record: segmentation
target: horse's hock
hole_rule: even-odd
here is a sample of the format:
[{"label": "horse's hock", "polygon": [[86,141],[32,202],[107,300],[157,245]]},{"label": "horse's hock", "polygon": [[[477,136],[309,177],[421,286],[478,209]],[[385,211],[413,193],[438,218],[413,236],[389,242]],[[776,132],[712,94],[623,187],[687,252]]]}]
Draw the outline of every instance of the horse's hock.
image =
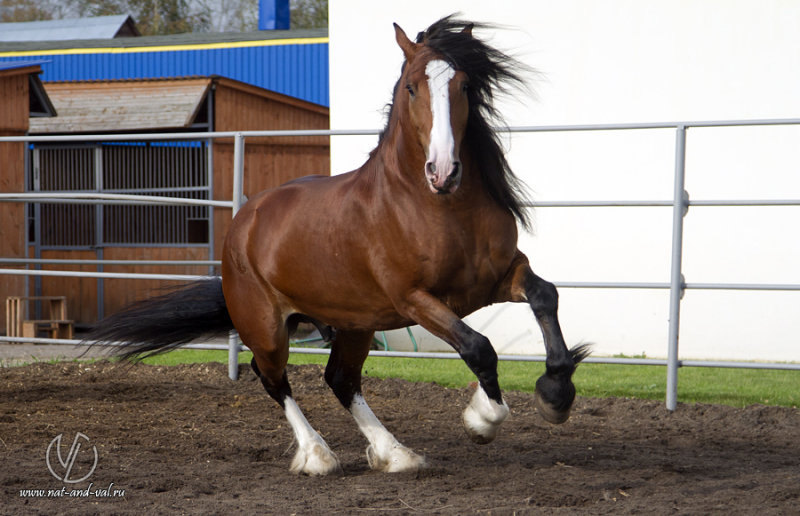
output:
[{"label": "horse's hock", "polygon": [[[74,321],[67,319],[65,296],[9,296],[6,300],[6,325],[8,336],[14,337],[35,338],[42,336],[55,339],[72,339],[74,334]],[[42,314],[37,316],[31,314]]]}]

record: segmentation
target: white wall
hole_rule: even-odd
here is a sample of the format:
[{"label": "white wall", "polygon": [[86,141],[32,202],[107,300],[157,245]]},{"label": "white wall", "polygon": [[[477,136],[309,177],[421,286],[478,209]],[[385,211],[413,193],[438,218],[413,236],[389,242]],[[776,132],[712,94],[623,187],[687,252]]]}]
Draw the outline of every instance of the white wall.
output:
[{"label": "white wall", "polygon": [[[500,102],[509,125],[537,125],[800,117],[800,2],[773,0],[657,0],[560,1],[528,0],[493,2],[466,0],[383,2],[371,0],[333,0],[330,7],[331,125],[334,129],[383,127],[384,111],[403,58],[395,43],[391,22],[398,22],[411,37],[440,17],[459,10],[466,19],[503,24],[506,30],[474,32],[536,68],[541,75],[529,78],[536,96],[518,94]],[[670,129],[634,132],[566,133],[515,136],[508,142],[509,160],[539,201],[574,199],[671,199],[675,135]],[[670,208],[538,208],[535,213],[535,233],[521,236],[520,245],[539,274],[553,281],[669,281]],[[692,208],[685,220],[684,274],[688,282],[761,282],[800,283],[800,208]],[[800,361],[800,293],[717,292],[687,291],[682,305],[680,357]],[[693,199],[730,198],[800,198],[800,128],[690,129],[688,136],[686,188]],[[656,358],[666,355],[668,292],[565,289],[561,289],[561,321],[568,342],[593,341],[596,354],[642,354]],[[510,305],[482,310],[467,321],[490,337],[499,353],[542,353],[541,336],[527,307]],[[376,142],[376,137],[339,137],[332,139],[332,165],[334,174],[358,167]],[[420,334],[424,350],[436,347],[435,339]]]}]

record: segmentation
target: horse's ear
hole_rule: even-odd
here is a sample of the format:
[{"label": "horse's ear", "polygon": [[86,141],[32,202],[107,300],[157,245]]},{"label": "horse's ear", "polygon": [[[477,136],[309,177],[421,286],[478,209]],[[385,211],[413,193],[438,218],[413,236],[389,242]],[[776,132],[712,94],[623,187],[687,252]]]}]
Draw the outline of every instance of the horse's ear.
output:
[{"label": "horse's ear", "polygon": [[412,42],[400,26],[395,23],[392,25],[394,25],[396,40],[398,44],[404,53],[406,60],[410,62],[418,51],[419,45]]},{"label": "horse's ear", "polygon": [[470,36],[472,36],[472,31],[474,27],[474,23],[469,23],[462,29],[461,33]]}]

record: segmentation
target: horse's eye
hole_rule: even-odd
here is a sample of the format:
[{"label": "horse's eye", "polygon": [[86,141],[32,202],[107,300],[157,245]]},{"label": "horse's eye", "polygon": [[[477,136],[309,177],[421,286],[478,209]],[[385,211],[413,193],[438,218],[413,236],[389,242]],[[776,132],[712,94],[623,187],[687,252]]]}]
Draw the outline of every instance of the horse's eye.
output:
[{"label": "horse's eye", "polygon": [[415,92],[413,87],[411,84],[407,84],[409,85],[406,85],[406,89],[407,89],[411,97],[413,97],[415,96]]},{"label": "horse's eye", "polygon": [[464,94],[465,93],[469,90],[469,84],[468,82],[464,82],[461,86],[461,90]]}]

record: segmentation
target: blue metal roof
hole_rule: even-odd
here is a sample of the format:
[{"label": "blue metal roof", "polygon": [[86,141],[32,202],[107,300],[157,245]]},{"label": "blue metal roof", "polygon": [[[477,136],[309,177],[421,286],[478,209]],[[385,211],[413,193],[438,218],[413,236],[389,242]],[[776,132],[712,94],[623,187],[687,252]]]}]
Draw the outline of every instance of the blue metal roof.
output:
[{"label": "blue metal roof", "polygon": [[214,43],[131,47],[121,48],[80,48],[11,52],[0,52],[0,62],[42,59],[50,61],[41,65],[43,72],[40,79],[47,81],[101,80],[220,75],[325,106],[329,106],[328,37],[279,40],[241,41]]}]

